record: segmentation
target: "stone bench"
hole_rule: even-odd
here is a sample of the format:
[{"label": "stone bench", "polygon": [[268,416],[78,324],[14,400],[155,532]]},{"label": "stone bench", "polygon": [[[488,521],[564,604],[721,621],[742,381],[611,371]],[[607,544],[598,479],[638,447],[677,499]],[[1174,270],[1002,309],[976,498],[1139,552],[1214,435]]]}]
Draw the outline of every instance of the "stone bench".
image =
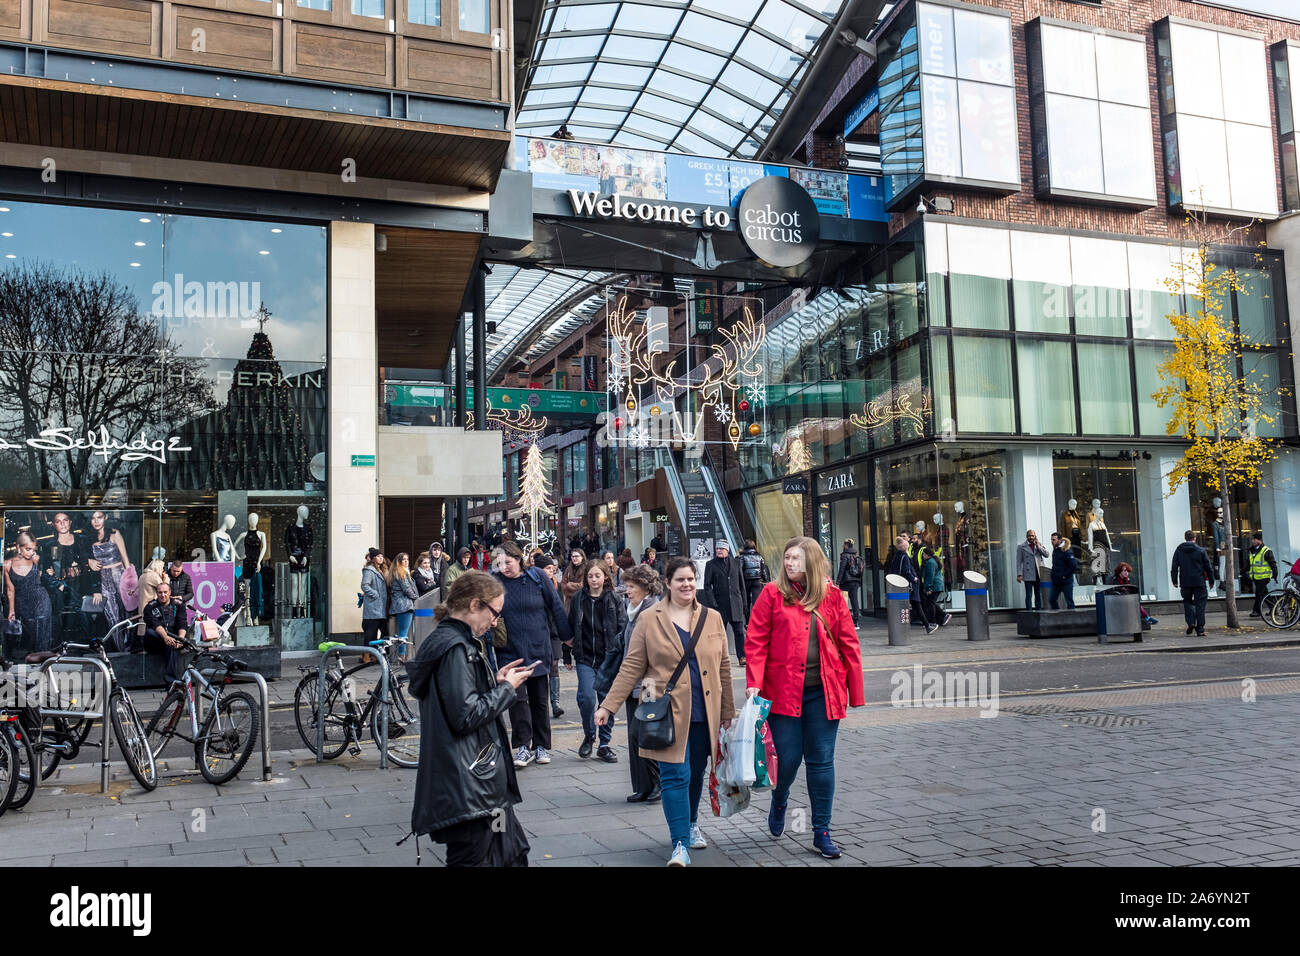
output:
[{"label": "stone bench", "polygon": [[[166,685],[163,674],[166,657],[158,654],[113,652],[108,655],[119,683],[128,689],[161,688]],[[281,652],[279,647],[272,646],[220,648],[218,652],[226,654],[249,665],[250,670],[260,673],[267,681],[281,677]]]},{"label": "stone bench", "polygon": [[1084,608],[1035,611],[1018,610],[1016,619],[1018,635],[1034,638],[1052,638],[1082,636],[1092,636],[1097,634],[1097,614],[1094,606]]}]

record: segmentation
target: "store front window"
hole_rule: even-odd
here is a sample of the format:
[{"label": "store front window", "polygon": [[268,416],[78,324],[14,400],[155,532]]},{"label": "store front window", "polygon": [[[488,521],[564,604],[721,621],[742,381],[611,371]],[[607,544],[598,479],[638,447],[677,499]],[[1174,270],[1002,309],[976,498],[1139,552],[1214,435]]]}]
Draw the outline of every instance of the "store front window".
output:
[{"label": "store front window", "polygon": [[[1189,528],[1197,533],[1197,543],[1207,550],[1215,570],[1215,588],[1221,588],[1225,571],[1226,555],[1229,546],[1224,519],[1224,503],[1216,486],[1209,486],[1201,477],[1193,476],[1188,484],[1190,515]],[[1243,572],[1253,532],[1263,531],[1260,491],[1259,486],[1236,484],[1231,489],[1234,565],[1239,586],[1249,592],[1248,578]],[[1280,565],[1291,556],[1278,554],[1277,558]],[[1265,531],[1265,543],[1273,543]]]},{"label": "store front window", "polygon": [[1079,563],[1074,592],[1075,603],[1093,603],[1097,586],[1109,583],[1119,562],[1128,563],[1133,569],[1132,581],[1144,590],[1145,575],[1160,573],[1159,569],[1142,568],[1141,533],[1138,509],[1138,480],[1136,464],[1126,453],[1123,458],[1093,452],[1064,450],[1053,453],[1053,470],[1057,520],[1055,529],[1065,538]]},{"label": "store front window", "polygon": [[22,636],[5,644],[4,655],[106,631],[127,612],[120,577],[143,573],[151,560],[184,557],[195,591],[194,607],[212,613],[246,589],[250,618],[268,626],[266,632],[246,631],[249,641],[282,639],[285,649],[314,646],[322,633],[326,601],[324,568],[326,404],[325,230],[320,227],[10,202],[0,212],[9,258],[0,261],[0,484],[6,560],[15,556],[27,535],[36,543],[46,601],[35,593],[14,599],[25,616]]}]

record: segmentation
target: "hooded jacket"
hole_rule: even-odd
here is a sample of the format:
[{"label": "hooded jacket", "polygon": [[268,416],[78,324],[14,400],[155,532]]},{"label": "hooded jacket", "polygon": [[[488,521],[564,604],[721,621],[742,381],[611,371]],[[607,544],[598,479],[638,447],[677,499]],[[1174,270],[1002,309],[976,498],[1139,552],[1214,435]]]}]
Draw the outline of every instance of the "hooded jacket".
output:
[{"label": "hooded jacket", "polygon": [[516,699],[516,693],[509,683],[498,684],[487,660],[485,646],[463,622],[446,617],[421,644],[414,660],[407,664],[411,694],[419,700],[421,725],[420,760],[417,772],[411,822],[412,831],[420,836],[463,822],[492,816],[496,810],[521,802],[503,716]]},{"label": "hooded jacket", "polygon": [[1172,582],[1175,586],[1191,589],[1201,587],[1206,587],[1214,572],[1206,551],[1194,542],[1185,541],[1178,545],[1172,556],[1171,571]]}]

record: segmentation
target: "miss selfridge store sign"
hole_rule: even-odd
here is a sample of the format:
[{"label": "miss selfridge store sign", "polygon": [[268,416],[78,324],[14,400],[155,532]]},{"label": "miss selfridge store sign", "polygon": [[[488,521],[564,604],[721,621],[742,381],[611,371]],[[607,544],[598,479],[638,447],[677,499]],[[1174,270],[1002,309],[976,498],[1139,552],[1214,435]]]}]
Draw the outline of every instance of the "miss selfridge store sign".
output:
[{"label": "miss selfridge store sign", "polygon": [[701,208],[673,203],[629,200],[619,196],[602,196],[595,191],[567,190],[575,216],[655,225],[697,227],[721,230],[735,228],[744,244],[757,258],[779,268],[802,264],[815,251],[820,235],[820,219],[814,200],[799,184],[785,177],[769,176],[756,181],[742,192],[733,217],[731,211],[714,207]]}]

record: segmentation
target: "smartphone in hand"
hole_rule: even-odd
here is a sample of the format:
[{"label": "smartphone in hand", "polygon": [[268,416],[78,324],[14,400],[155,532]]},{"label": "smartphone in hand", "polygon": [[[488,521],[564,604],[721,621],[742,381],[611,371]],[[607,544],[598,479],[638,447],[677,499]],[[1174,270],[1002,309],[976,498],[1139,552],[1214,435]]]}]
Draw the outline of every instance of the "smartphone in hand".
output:
[{"label": "smartphone in hand", "polygon": [[535,672],[538,668],[543,666],[542,662],[539,660],[532,662],[528,667]]}]

